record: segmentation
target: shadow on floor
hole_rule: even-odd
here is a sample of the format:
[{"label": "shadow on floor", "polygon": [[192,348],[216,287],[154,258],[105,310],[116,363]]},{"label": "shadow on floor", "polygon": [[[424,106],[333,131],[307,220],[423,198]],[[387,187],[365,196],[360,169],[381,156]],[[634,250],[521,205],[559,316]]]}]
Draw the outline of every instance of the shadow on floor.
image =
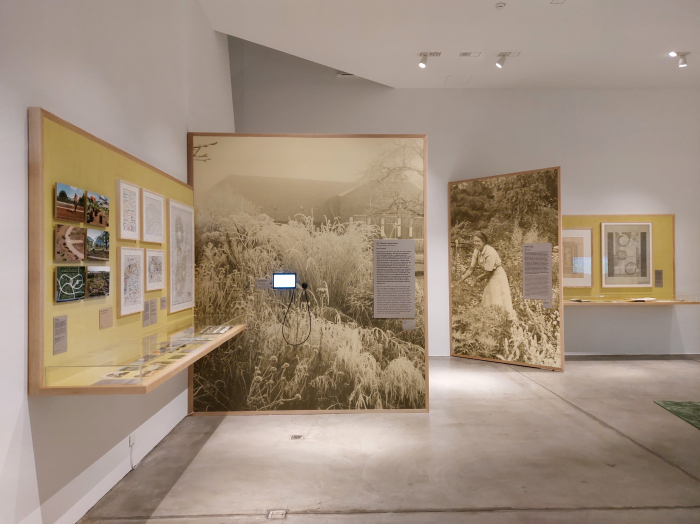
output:
[{"label": "shadow on floor", "polygon": [[[136,469],[128,474],[85,515],[81,522],[88,522],[92,519],[103,519],[116,514],[122,517],[129,517],[129,524],[139,524],[147,522],[163,500],[168,494],[224,419],[224,417],[186,417],[175,428],[170,435],[158,444],[141,462]],[[124,489],[123,484],[129,488]]]}]

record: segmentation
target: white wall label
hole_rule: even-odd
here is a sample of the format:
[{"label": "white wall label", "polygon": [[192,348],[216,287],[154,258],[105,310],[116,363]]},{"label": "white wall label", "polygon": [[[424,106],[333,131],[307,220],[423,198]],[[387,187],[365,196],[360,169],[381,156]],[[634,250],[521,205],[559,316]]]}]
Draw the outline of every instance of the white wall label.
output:
[{"label": "white wall label", "polygon": [[56,355],[67,352],[67,315],[53,317],[53,355]]},{"label": "white wall label", "polygon": [[663,287],[663,270],[654,270],[654,287],[661,288]]},{"label": "white wall label", "polygon": [[415,296],[415,241],[411,239],[379,239],[373,241],[374,309],[374,318],[415,318],[416,311]]},{"label": "white wall label", "polygon": [[150,308],[150,325],[156,324],[157,323],[157,319],[158,299],[156,298],[149,300]]},{"label": "white wall label", "polygon": [[142,327],[146,327],[150,326],[150,305],[148,300],[147,300],[145,301],[144,302],[144,306],[142,314]]},{"label": "white wall label", "polygon": [[160,310],[165,310],[167,307],[167,297],[161,297],[160,300]]},{"label": "white wall label", "polygon": [[258,290],[272,289],[272,283],[271,279],[257,279],[256,282],[256,286]]},{"label": "white wall label", "polygon": [[552,296],[552,243],[529,243],[522,246],[523,290],[523,298],[531,300],[544,300],[551,308]]},{"label": "white wall label", "polygon": [[110,328],[113,326],[113,307],[104,308],[99,310],[99,330]]}]

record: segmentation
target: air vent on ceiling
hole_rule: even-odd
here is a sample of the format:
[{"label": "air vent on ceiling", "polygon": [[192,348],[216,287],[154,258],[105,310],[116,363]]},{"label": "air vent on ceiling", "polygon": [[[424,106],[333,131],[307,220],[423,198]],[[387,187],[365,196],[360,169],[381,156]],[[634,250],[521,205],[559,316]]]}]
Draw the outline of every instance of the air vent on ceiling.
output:
[{"label": "air vent on ceiling", "polygon": [[458,55],[461,57],[477,57],[481,55],[481,52],[462,52]]},{"label": "air vent on ceiling", "polygon": [[498,56],[517,57],[522,53],[518,52],[502,52],[497,55]]},{"label": "air vent on ceiling", "polygon": [[441,52],[421,52],[420,55],[421,56],[437,57],[441,56]]},{"label": "air vent on ceiling", "polygon": [[551,0],[550,4],[562,4],[567,0]]},{"label": "air vent on ceiling", "polygon": [[337,75],[335,75],[339,78],[344,78],[353,77],[356,75],[349,73],[348,73],[341,71],[337,71]]}]

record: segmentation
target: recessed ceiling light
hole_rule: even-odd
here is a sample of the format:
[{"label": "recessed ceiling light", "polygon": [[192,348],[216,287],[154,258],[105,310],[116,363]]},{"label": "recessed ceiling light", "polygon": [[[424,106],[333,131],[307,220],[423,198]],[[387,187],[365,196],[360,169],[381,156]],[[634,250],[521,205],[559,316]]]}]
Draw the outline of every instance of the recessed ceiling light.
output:
[{"label": "recessed ceiling light", "polygon": [[567,0],[551,0],[550,4],[562,4]]},{"label": "recessed ceiling light", "polygon": [[677,56],[677,52],[673,51],[672,51],[668,53],[668,56],[671,57],[675,57]]},{"label": "recessed ceiling light", "polygon": [[503,2],[499,2],[495,4],[496,9],[499,9],[497,10],[503,9],[506,5],[507,4]]},{"label": "recessed ceiling light", "polygon": [[461,57],[476,57],[480,56],[481,52],[462,52],[458,55]]}]

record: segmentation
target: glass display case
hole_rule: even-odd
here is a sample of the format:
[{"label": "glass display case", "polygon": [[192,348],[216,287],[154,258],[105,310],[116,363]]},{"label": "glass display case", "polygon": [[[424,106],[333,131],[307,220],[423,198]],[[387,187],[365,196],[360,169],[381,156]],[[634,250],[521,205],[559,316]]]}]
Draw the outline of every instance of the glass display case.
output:
[{"label": "glass display case", "polygon": [[143,333],[141,337],[124,340],[66,360],[59,365],[45,366],[43,393],[50,394],[146,393],[176,374],[242,331],[246,327],[233,319],[208,318],[195,317],[166,325]]}]

